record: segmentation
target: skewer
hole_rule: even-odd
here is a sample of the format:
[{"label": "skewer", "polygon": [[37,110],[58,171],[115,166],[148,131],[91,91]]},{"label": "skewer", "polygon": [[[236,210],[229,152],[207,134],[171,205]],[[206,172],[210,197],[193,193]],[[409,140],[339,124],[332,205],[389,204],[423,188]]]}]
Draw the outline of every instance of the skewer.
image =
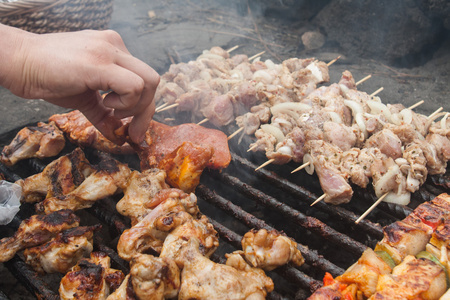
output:
[{"label": "skewer", "polygon": [[357,86],[362,83],[371,78],[373,76],[371,75],[367,75],[367,76],[363,78],[354,84]]},{"label": "skewer", "polygon": [[249,152],[258,147],[257,143],[256,145],[255,143],[254,145],[250,147],[247,151],[248,152]]},{"label": "skewer", "polygon": [[411,110],[419,106],[424,103],[424,100],[422,100],[409,107],[408,108],[408,109],[412,109]]},{"label": "skewer", "polygon": [[207,121],[210,119],[206,118],[201,121],[196,124],[199,125],[200,125],[207,122]]},{"label": "skewer", "polygon": [[229,140],[235,136],[240,132],[244,130],[244,127],[240,127],[239,129],[234,132],[229,136],[228,135],[228,140]]},{"label": "skewer", "polygon": [[255,169],[255,171],[256,171],[268,165],[274,161],[275,161],[275,159],[271,159],[267,161]]},{"label": "skewer", "polygon": [[327,195],[325,192],[324,194],[315,200],[310,206],[312,206],[316,204],[325,198]]},{"label": "skewer", "polygon": [[438,108],[435,112],[433,112],[430,116],[429,114],[428,119],[431,119],[432,118],[441,111],[443,110],[443,107]]},{"label": "skewer", "polygon": [[156,108],[155,107],[155,112],[157,112],[168,105],[168,102],[167,102],[163,104]]},{"label": "skewer", "polygon": [[225,50],[229,53],[237,49],[238,47],[239,49],[239,45],[237,45],[233,47],[227,50]]},{"label": "skewer", "polygon": [[158,113],[178,106],[180,105],[177,103],[174,104],[170,105],[163,108],[157,111],[154,111]]},{"label": "skewer", "polygon": [[307,162],[303,164],[297,168],[292,171],[291,174],[301,170],[306,167],[310,165],[310,162]]},{"label": "skewer", "polygon": [[371,94],[370,93],[370,97],[372,97],[376,95],[382,91],[383,89],[384,91],[384,87],[382,87],[380,88]]},{"label": "skewer", "polygon": [[256,54],[249,58],[248,59],[249,61],[252,60],[265,53],[265,51],[263,51],[261,52]]},{"label": "skewer", "polygon": [[338,56],[338,57],[332,60],[328,63],[327,62],[327,66],[330,66],[334,63],[339,59],[342,57],[340,56]]},{"label": "skewer", "polygon": [[379,198],[374,204],[359,217],[355,222],[357,224],[362,220],[384,199],[388,194],[388,192],[387,192]]}]

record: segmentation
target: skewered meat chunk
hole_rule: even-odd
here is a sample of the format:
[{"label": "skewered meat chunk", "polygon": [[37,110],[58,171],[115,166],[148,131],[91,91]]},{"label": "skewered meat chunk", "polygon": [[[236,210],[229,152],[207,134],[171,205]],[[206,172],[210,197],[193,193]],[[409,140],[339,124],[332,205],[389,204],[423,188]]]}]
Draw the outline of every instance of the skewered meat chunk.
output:
[{"label": "skewered meat chunk", "polygon": [[297,243],[291,239],[274,230],[268,231],[264,229],[259,230],[252,230],[246,233],[241,242],[243,251],[243,255],[245,259],[251,266],[269,271],[291,262],[294,266],[300,266],[304,263],[304,259],[301,254],[301,253],[297,248]]},{"label": "skewered meat chunk", "polygon": [[66,194],[55,196],[47,196],[44,200],[36,205],[36,210],[47,214],[53,211],[66,208],[77,210],[89,207],[91,207],[94,203],[96,201],[115,194],[125,188],[127,180],[131,172],[128,166],[110,157],[104,156],[98,165],[92,166],[95,171],[90,174],[74,189]]},{"label": "skewered meat chunk", "polygon": [[377,286],[377,292],[369,298],[370,300],[387,299],[417,299],[436,300],[446,292],[447,288],[446,279],[444,270],[435,263],[427,259],[417,259],[413,256],[406,256],[402,263],[397,266],[393,269],[392,274],[385,274],[380,276]]},{"label": "skewered meat chunk", "polygon": [[161,190],[169,188],[165,181],[166,177],[166,173],[162,170],[154,168],[143,171],[142,173],[137,171],[132,171],[124,189],[124,195],[121,200],[119,200],[116,206],[116,210],[122,215],[130,218],[132,226],[138,222],[152,210],[148,207],[151,205],[154,196]]},{"label": "skewered meat chunk", "polygon": [[147,214],[144,218],[131,228],[124,231],[120,237],[118,242],[117,249],[120,256],[126,260],[130,260],[135,255],[139,253],[146,253],[146,251],[153,251],[160,254],[165,239],[172,229],[192,218],[192,215],[197,216],[199,212],[197,205],[197,199],[194,194],[187,194],[180,190],[176,189],[168,189],[160,191],[156,194],[153,200],[153,210]]},{"label": "skewered meat chunk", "polygon": [[29,265],[38,273],[53,273],[58,272],[64,274],[68,272],[81,258],[89,256],[93,249],[93,236],[94,232],[100,229],[102,225],[98,225],[94,226],[85,226],[68,229],[60,233],[54,238],[45,244],[36,247],[24,249],[25,262]]},{"label": "skewered meat chunk", "polygon": [[79,217],[74,214],[72,210],[61,210],[47,215],[35,215],[23,221],[16,232],[12,237],[3,238],[0,242],[0,262],[4,262],[9,260],[19,251],[25,248],[32,247],[45,243],[62,231],[71,228],[79,226]]},{"label": "skewered meat chunk", "polygon": [[31,203],[40,201],[46,197],[60,197],[71,192],[82,183],[85,179],[87,177],[94,172],[94,169],[86,158],[83,151],[79,148],[76,148],[75,150],[68,154],[57,159],[46,166],[42,172],[31,176],[23,180],[18,180],[16,183],[22,187],[22,202],[27,202]]},{"label": "skewered meat chunk", "polygon": [[177,258],[177,263],[183,265],[183,269],[181,275],[181,286],[179,292],[178,299],[261,299],[265,299],[266,295],[273,290],[273,281],[260,269],[250,267],[240,255],[228,259],[226,265],[214,263],[202,254],[199,250],[199,243],[195,238],[191,238],[187,245],[182,248],[181,255]]},{"label": "skewered meat chunk", "polygon": [[398,158],[402,156],[402,150],[401,148],[402,144],[400,139],[391,131],[387,129],[384,129],[370,136],[365,143],[365,147],[368,148],[375,147],[379,148],[381,152],[394,159]]},{"label": "skewered meat chunk", "polygon": [[92,252],[89,259],[81,259],[61,280],[59,288],[60,296],[62,300],[80,299],[87,300],[95,300],[106,299],[110,293],[119,287],[125,277],[122,271],[110,268],[110,258],[105,254],[101,252]]},{"label": "skewered meat chunk", "polygon": [[120,146],[110,141],[103,136],[81,112],[77,110],[76,110],[63,114],[55,114],[49,118],[49,122],[54,122],[66,135],[69,140],[73,143],[83,147],[90,147],[105,152],[117,154],[130,154],[135,152],[128,143]]},{"label": "skewered meat chunk", "polygon": [[126,276],[121,285],[115,292],[108,296],[107,300],[149,299],[154,300],[171,299],[177,296],[180,285],[180,270],[173,260],[145,254],[139,254],[134,257],[130,263],[130,274]]},{"label": "skewered meat chunk", "polygon": [[10,144],[4,147],[1,153],[0,161],[6,165],[10,166],[15,164],[19,161],[24,159],[36,157],[41,159],[43,158],[56,156],[65,147],[65,139],[63,133],[56,126],[53,121],[48,124],[40,122],[35,126],[28,126],[20,130]]},{"label": "skewered meat chunk", "polygon": [[439,249],[441,249],[446,248],[447,252],[450,250],[450,220],[446,219],[443,223],[439,225],[433,233],[430,240],[430,244],[431,244]]}]

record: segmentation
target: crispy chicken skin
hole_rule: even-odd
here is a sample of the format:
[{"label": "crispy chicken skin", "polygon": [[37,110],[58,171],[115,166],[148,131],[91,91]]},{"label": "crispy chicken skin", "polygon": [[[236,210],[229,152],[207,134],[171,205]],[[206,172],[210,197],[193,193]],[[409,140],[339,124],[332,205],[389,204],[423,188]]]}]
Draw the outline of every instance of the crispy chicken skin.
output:
[{"label": "crispy chicken skin", "polygon": [[73,143],[83,147],[89,147],[109,153],[118,154],[132,154],[134,151],[129,144],[126,143],[120,146],[110,141],[103,136],[81,112],[77,110],[72,111],[64,114],[55,114],[49,118],[50,123],[53,121],[66,135],[69,140]]},{"label": "crispy chicken skin", "polygon": [[54,212],[48,215],[35,215],[23,221],[16,232],[12,237],[4,238],[0,241],[0,262],[4,262],[9,260],[19,251],[25,248],[32,247],[45,243],[62,231],[71,228],[79,226],[79,217],[74,214],[72,210],[59,210],[61,211]]},{"label": "crispy chicken skin", "polygon": [[119,287],[125,277],[122,271],[110,268],[110,258],[105,254],[101,252],[92,252],[90,258],[81,259],[61,280],[59,290],[60,296],[62,300],[76,299],[85,300],[95,300],[106,299],[110,293]]},{"label": "crispy chicken skin", "polygon": [[82,226],[68,229],[60,233],[54,238],[45,244],[36,247],[24,249],[25,262],[33,268],[37,273],[53,273],[58,272],[64,274],[68,272],[81,258],[89,256],[93,249],[93,236],[94,232],[100,229],[102,225],[97,225],[93,226]]},{"label": "crispy chicken skin", "polygon": [[264,229],[252,230],[246,233],[241,241],[244,257],[245,259],[251,266],[264,269],[264,270],[269,271],[286,264],[291,263],[296,266],[300,266],[304,263],[304,259],[301,254],[301,253],[297,248],[297,243],[286,236],[275,230],[268,231]]},{"label": "crispy chicken skin", "polygon": [[199,183],[201,174],[212,158],[214,153],[214,148],[209,145],[197,145],[190,142],[183,142],[178,148],[164,157],[160,162],[158,167],[167,173],[166,181],[171,186],[182,190],[187,193],[193,192]]},{"label": "crispy chicken skin", "polygon": [[56,156],[57,154],[61,152],[65,145],[65,139],[62,131],[57,128],[53,121],[48,124],[40,122],[35,126],[31,126],[25,127],[18,132],[16,136],[10,144],[4,147],[1,154],[0,161],[6,165],[10,166],[15,164],[21,160],[34,157],[42,159],[43,158]]},{"label": "crispy chicken skin", "polygon": [[154,198],[154,209],[135,225],[129,229],[125,230],[120,237],[118,242],[117,249],[120,256],[124,259],[130,261],[134,255],[141,253],[145,253],[150,250],[160,254],[165,239],[171,230],[191,219],[193,214],[198,219],[199,211],[197,205],[197,199],[194,194],[187,194],[180,190],[176,189],[167,189],[159,192]]},{"label": "crispy chicken skin", "polygon": [[117,211],[124,216],[129,217],[133,226],[152,210],[149,205],[156,194],[163,189],[168,189],[169,187],[165,181],[166,177],[165,171],[155,168],[143,171],[142,173],[137,171],[132,171],[127,181],[126,186],[124,189],[124,195],[116,206]]},{"label": "crispy chicken skin", "polygon": [[42,172],[31,176],[25,179],[18,180],[16,183],[22,187],[22,197],[21,201],[31,203],[40,201],[47,197],[60,197],[71,192],[85,180],[85,178],[95,171],[80,148],[76,148],[75,150],[68,154],[61,157],[47,165]]},{"label": "crispy chicken skin", "polygon": [[260,269],[250,267],[240,255],[225,265],[216,263],[204,256],[199,250],[199,242],[195,238],[191,238],[187,245],[183,247],[181,252],[177,259],[177,264],[183,263],[184,267],[181,274],[181,287],[179,292],[178,299],[182,300],[187,299],[257,299],[265,299],[266,295],[274,289],[273,281],[265,275],[264,271]]}]

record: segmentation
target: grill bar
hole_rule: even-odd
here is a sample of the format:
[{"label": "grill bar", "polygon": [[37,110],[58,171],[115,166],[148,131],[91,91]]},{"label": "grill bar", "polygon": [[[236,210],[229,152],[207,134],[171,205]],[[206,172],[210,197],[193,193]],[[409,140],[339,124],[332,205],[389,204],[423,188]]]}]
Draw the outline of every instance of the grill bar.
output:
[{"label": "grill bar", "polygon": [[[202,184],[197,187],[196,192],[197,196],[200,197],[208,202],[213,204],[225,211],[251,228],[271,230],[275,229],[262,220],[257,218],[253,215],[244,211],[241,207],[238,206],[218,195]],[[310,265],[315,266],[336,276],[342,273],[344,270],[318,255],[317,253],[298,243],[298,247],[305,259]]]},{"label": "grill bar", "polygon": [[[232,155],[233,161],[237,162],[250,171],[255,173],[269,182],[282,189],[288,192],[309,204],[313,203],[318,197],[318,196],[304,188],[293,183],[271,172],[264,169],[260,169],[255,172],[254,170],[258,167],[246,159],[233,153]],[[354,224],[359,217],[357,214],[338,206],[333,206],[320,202],[313,206],[329,214],[337,217],[350,224]],[[378,224],[373,223],[370,221],[365,219],[358,224],[362,230],[376,238],[380,238],[383,236],[382,231],[382,227]]]}]

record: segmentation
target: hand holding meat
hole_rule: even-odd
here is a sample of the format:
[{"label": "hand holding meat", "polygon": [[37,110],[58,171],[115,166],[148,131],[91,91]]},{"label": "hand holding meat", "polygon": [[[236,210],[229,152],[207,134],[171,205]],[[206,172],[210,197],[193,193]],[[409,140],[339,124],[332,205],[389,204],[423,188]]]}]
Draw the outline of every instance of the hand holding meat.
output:
[{"label": "hand holding meat", "polygon": [[[37,35],[0,24],[0,39],[2,46],[0,57],[4,63],[0,68],[0,84],[16,95],[25,98],[41,98],[49,102],[63,107],[79,109],[109,140],[120,142],[114,135],[113,131],[122,125],[120,119],[133,116],[129,131],[132,140],[138,142],[142,140],[154,111],[153,97],[159,81],[159,76],[152,68],[129,53],[120,36],[115,31],[84,31],[69,33],[60,33]],[[113,90],[104,99],[99,95],[100,90]]]}]

